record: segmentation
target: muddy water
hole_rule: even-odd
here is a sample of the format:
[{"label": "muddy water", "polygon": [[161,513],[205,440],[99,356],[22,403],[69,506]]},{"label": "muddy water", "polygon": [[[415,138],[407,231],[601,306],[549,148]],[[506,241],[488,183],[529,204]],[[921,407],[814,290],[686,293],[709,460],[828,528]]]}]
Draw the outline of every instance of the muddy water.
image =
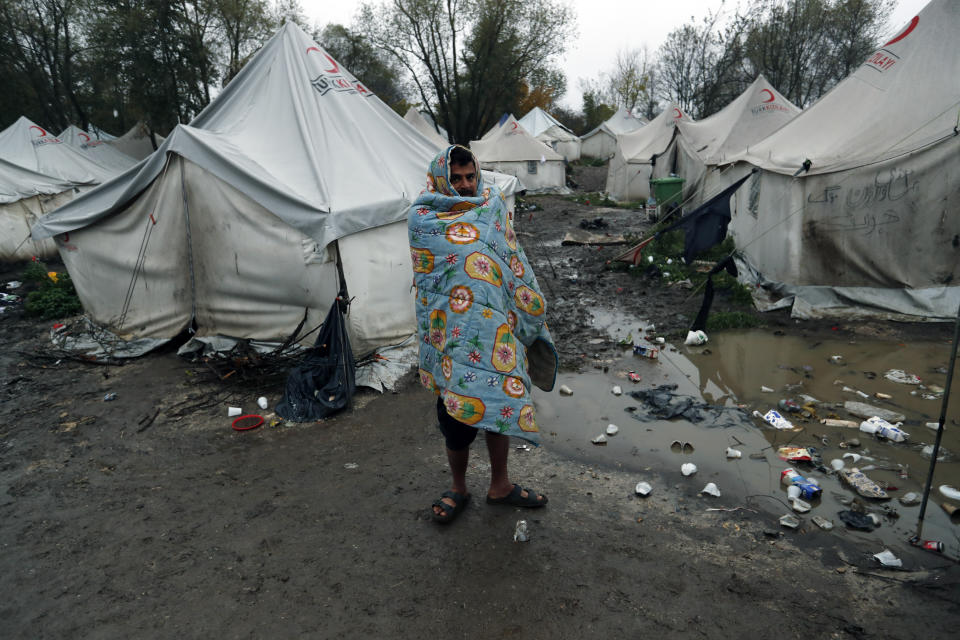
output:
[{"label": "muddy water", "polygon": [[[775,336],[767,330],[719,332],[703,348],[665,344],[658,361],[633,356],[630,350],[586,374],[561,374],[558,380],[575,391],[569,398],[555,393],[537,395],[538,417],[548,446],[588,462],[613,465],[635,471],[637,478],[663,488],[677,486],[688,496],[697,494],[707,482],[715,482],[723,494],[720,498],[694,496],[692,508],[758,506],[779,515],[789,513],[785,488],[780,483],[780,472],[789,465],[818,480],[824,491],[808,514],[797,514],[808,531],[818,531],[809,519],[815,514],[833,521],[835,534],[859,539],[877,553],[885,546],[896,552],[907,553],[906,541],[916,530],[920,506],[905,506],[897,499],[908,492],[922,493],[931,460],[921,449],[935,441],[936,431],[924,425],[939,419],[942,400],[936,389],[944,388],[951,345],[943,343],[894,344],[866,339],[814,342],[794,335]],[[861,422],[842,408],[844,401],[857,401],[904,414],[909,440],[901,444],[880,440],[855,428],[827,427],[812,417],[789,415],[799,431],[778,431],[749,416],[754,409],[764,413],[785,398],[799,398],[802,393],[818,399],[817,417],[837,417]],[[777,448],[786,444],[818,447],[828,469],[831,460],[853,452],[873,459],[845,463],[860,468],[874,481],[887,483],[892,500],[861,500],[881,518],[882,526],[869,533],[846,528],[836,515],[857,495],[833,474],[825,474],[805,464],[784,462],[777,455]],[[939,505],[946,500],[937,491],[942,484],[960,487],[960,387],[955,374],[951,400],[922,537],[943,541],[951,558],[960,555],[960,516],[949,517]],[[744,407],[746,418],[734,426],[714,427],[709,420],[696,424],[681,420],[641,422],[632,415],[646,415],[644,404],[629,395],[630,391],[677,383],[677,393],[724,407]],[[643,335],[648,326],[613,313],[594,313],[594,324],[614,341]],[[884,372],[898,368],[921,378],[926,389],[885,379]],[[590,442],[613,422],[620,430],[601,447]],[[692,477],[683,477],[679,467],[688,461],[699,469]],[[724,454],[728,446],[742,451],[741,459],[728,459]],[[641,375],[641,382],[631,383],[627,377],[629,370]],[[855,437],[860,447],[840,446]],[[624,391],[619,397],[611,392],[616,384]],[[876,393],[887,394],[889,399],[876,398]]]}]

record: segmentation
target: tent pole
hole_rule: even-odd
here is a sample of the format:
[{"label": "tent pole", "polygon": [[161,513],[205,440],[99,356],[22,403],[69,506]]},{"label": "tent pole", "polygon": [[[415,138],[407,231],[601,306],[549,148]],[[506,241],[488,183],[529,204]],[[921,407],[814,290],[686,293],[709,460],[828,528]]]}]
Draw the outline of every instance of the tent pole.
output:
[{"label": "tent pole", "polygon": [[953,374],[957,357],[958,343],[960,339],[960,307],[958,307],[957,317],[951,349],[951,353],[937,433],[931,457],[929,470],[918,519],[916,537],[921,537],[924,517],[929,495],[931,488],[940,445],[944,428]]}]

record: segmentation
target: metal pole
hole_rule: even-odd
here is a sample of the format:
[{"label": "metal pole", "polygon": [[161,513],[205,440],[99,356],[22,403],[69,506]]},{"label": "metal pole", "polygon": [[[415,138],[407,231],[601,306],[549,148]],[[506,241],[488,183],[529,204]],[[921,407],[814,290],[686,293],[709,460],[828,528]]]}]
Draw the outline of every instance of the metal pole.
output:
[{"label": "metal pole", "polygon": [[923,522],[929,495],[932,487],[933,477],[945,423],[955,362],[957,357],[958,343],[960,339],[960,307],[958,307],[957,317],[951,349],[951,353],[943,399],[936,438],[932,454],[928,475],[918,518],[916,537],[921,538]]}]

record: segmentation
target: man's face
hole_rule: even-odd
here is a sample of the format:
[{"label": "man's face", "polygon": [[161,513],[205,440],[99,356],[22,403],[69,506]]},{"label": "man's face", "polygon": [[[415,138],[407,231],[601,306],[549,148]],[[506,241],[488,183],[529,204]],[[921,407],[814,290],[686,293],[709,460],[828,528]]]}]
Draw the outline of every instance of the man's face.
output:
[{"label": "man's face", "polygon": [[460,165],[451,163],[449,176],[451,185],[461,197],[475,197],[477,186],[477,173],[473,163]]}]

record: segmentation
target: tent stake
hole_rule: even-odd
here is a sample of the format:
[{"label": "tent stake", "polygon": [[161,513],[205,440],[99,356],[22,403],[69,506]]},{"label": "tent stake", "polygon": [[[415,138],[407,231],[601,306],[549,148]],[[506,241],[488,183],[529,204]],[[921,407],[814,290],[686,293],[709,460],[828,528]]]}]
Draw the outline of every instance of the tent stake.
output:
[{"label": "tent stake", "polygon": [[946,415],[949,399],[952,380],[957,354],[958,340],[960,340],[960,307],[958,307],[955,329],[951,349],[951,353],[937,433],[932,453],[931,460],[918,519],[916,537],[921,538],[924,517],[930,491],[932,487],[933,477],[945,423]]}]

